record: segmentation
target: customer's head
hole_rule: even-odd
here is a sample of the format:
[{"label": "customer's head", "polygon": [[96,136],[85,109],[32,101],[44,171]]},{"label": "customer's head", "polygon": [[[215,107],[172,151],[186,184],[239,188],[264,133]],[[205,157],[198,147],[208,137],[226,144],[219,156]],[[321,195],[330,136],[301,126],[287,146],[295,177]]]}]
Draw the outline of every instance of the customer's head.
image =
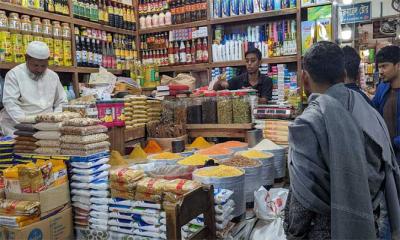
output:
[{"label": "customer's head", "polygon": [[262,55],[260,51],[256,48],[250,48],[245,54],[246,64],[247,72],[250,74],[257,73],[261,64]]},{"label": "customer's head", "polygon": [[398,46],[390,45],[392,46],[387,46],[383,48],[377,53],[376,58],[376,63],[377,61],[380,77],[386,82],[390,82],[394,80],[399,76],[400,70],[400,49]]},{"label": "customer's head", "polygon": [[361,58],[355,49],[351,47],[347,46],[346,46],[342,48],[342,50],[344,54],[345,64],[346,76],[345,83],[356,83],[358,80],[360,76],[359,75],[359,70]]},{"label": "customer's head", "polygon": [[344,81],[345,74],[344,57],[343,51],[341,49],[337,44],[330,42],[324,41],[320,41],[322,42],[315,43],[307,52],[304,57],[303,64],[302,81],[303,79],[305,92],[308,95],[312,93],[324,93],[327,89],[333,85]]}]

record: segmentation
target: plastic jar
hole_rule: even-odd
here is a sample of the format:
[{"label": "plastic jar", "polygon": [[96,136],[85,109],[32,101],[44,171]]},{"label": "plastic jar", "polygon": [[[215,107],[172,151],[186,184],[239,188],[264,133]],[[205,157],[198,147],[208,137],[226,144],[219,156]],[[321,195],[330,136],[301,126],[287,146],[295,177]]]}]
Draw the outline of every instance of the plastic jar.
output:
[{"label": "plastic jar", "polygon": [[10,62],[12,61],[11,56],[11,50],[10,33],[8,30],[8,19],[5,13],[5,11],[0,11],[0,62]]},{"label": "plastic jar", "polygon": [[52,27],[53,31],[54,45],[54,51],[53,55],[54,63],[55,66],[63,66],[63,48],[62,33],[62,29],[59,21],[53,21],[53,25]]},{"label": "plastic jar", "polygon": [[233,109],[232,106],[232,93],[228,91],[223,91],[218,93],[217,111],[218,121],[219,124],[232,124],[233,120],[232,113]]},{"label": "plastic jar", "polygon": [[48,61],[49,66],[54,65],[54,47],[53,32],[53,28],[49,19],[43,19],[42,22],[42,28],[43,42],[45,42],[48,46],[50,50],[50,55]]},{"label": "plastic jar", "polygon": [[36,17],[33,17],[32,20],[32,29],[33,37],[34,41],[43,41],[42,30],[42,24],[40,18]]},{"label": "plastic jar", "polygon": [[113,121],[113,125],[116,126],[125,126],[125,122],[124,107],[124,100],[114,100],[112,104],[113,106],[113,114],[114,112]]},{"label": "plastic jar", "polygon": [[239,124],[244,123],[250,123],[251,121],[251,108],[249,98],[247,94],[247,92],[242,92],[238,92],[237,91],[233,97],[232,103],[233,113],[233,123]]},{"label": "plastic jar", "polygon": [[9,14],[8,23],[9,24],[8,26],[10,31],[15,30],[19,31],[21,28],[21,21],[20,21],[18,13],[11,13]]},{"label": "plastic jar", "polygon": [[[30,20],[30,17],[26,15],[22,15],[24,16],[21,16],[21,23],[22,41],[23,46],[22,51],[24,53],[26,53],[26,50],[29,43],[33,41],[32,28],[32,24]],[[25,55],[22,55],[22,57],[25,61]]]},{"label": "plastic jar", "polygon": [[202,123],[205,124],[215,124],[218,122],[217,117],[217,100],[216,96],[217,96],[216,92],[212,91],[208,92],[206,92],[202,102]]},{"label": "plastic jar", "polygon": [[62,28],[62,37],[65,39],[71,39],[71,30],[69,24],[70,23],[63,23],[61,24]]},{"label": "plastic jar", "polygon": [[9,25],[8,23],[8,19],[6,15],[5,11],[0,11],[0,29],[8,29]]},{"label": "plastic jar", "polygon": [[63,47],[63,65],[66,66],[72,66],[72,51],[71,34],[71,30],[68,23],[62,23],[62,35],[63,41],[62,39]]},{"label": "plastic jar", "polygon": [[190,124],[201,124],[202,122],[202,99],[198,96],[196,96],[192,98],[191,97],[190,102],[187,108],[187,123]]}]

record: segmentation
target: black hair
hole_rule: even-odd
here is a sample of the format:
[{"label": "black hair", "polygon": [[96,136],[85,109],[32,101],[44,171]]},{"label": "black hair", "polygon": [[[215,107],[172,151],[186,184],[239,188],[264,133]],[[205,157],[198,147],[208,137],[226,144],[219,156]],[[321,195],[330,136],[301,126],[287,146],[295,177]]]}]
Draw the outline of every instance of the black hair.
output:
[{"label": "black hair", "polygon": [[247,57],[248,54],[255,54],[259,61],[260,60],[261,62],[262,58],[262,54],[260,50],[256,48],[252,48],[250,49],[245,53],[245,57]]},{"label": "black hair", "polygon": [[376,62],[379,63],[389,62],[395,64],[399,63],[400,61],[400,49],[398,46],[392,45],[390,46],[386,46],[379,50],[376,56]]},{"label": "black hair", "polygon": [[314,82],[322,84],[335,84],[342,81],[345,74],[344,60],[344,56],[343,52],[340,47],[336,44],[331,42],[325,41],[320,41],[322,42],[315,43],[306,53],[303,60],[303,66],[304,70],[308,72]]},{"label": "black hair", "polygon": [[346,46],[342,48],[343,54],[344,52],[345,67],[347,75],[348,78],[355,81],[359,73],[359,68],[361,59],[359,55],[355,49],[349,46]]}]

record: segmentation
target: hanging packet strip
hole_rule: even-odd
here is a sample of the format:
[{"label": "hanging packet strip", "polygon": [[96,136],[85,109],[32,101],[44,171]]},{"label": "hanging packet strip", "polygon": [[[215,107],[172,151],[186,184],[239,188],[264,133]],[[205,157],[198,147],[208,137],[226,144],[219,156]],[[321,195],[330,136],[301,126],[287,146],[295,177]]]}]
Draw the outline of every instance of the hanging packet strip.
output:
[{"label": "hanging packet strip", "polygon": [[98,166],[104,164],[106,164],[109,160],[109,158],[101,158],[95,161],[89,162],[71,162],[71,166],[75,168],[84,169],[86,169]]},{"label": "hanging packet strip", "polygon": [[108,171],[104,171],[104,172],[97,173],[93,175],[85,176],[87,175],[73,174],[71,178],[74,181],[89,183],[98,180],[103,179],[108,177],[109,173]]},{"label": "hanging packet strip", "polygon": [[104,164],[102,165],[96,166],[92,168],[84,169],[73,168],[71,172],[75,174],[88,175],[92,175],[110,169],[111,166],[108,164]]},{"label": "hanging packet strip", "polygon": [[149,202],[141,201],[136,201],[128,200],[117,198],[112,198],[109,203],[112,204],[126,206],[135,207],[139,207],[155,209],[161,210],[161,204],[147,203]]}]

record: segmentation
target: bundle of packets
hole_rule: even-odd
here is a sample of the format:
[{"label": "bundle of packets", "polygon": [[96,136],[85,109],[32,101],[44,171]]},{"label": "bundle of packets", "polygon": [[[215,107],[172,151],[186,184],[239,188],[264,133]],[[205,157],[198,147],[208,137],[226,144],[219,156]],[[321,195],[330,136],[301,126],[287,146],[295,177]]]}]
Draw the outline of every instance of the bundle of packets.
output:
[{"label": "bundle of packets", "polygon": [[63,126],[61,129],[62,134],[61,139],[61,151],[62,155],[79,156],[85,156],[101,152],[108,151],[110,144],[108,140],[107,127],[101,125],[101,121],[97,119],[85,118],[75,118],[63,122]]},{"label": "bundle of packets", "polygon": [[33,223],[39,221],[40,209],[40,202],[30,201],[15,200],[7,199],[0,199],[0,226],[4,226],[13,228],[17,228],[25,226]]},{"label": "bundle of packets", "polygon": [[162,109],[161,106],[161,101],[157,99],[150,99],[152,100],[147,100],[147,115],[149,122],[153,122],[156,121],[156,122],[160,121]]},{"label": "bundle of packets", "polygon": [[142,170],[135,170],[127,168],[119,168],[111,171],[110,174],[111,196],[114,198],[119,198],[131,200],[146,201],[157,203],[162,203],[163,201],[176,202],[180,200],[183,195],[195,189],[200,186],[200,184],[191,180],[181,179],[168,180],[155,178],[146,177]]},{"label": "bundle of packets", "polygon": [[63,160],[37,160],[36,163],[31,162],[26,164],[19,164],[8,168],[3,171],[4,176],[5,190],[12,193],[37,193],[56,186],[62,185],[68,181],[67,168]]},{"label": "bundle of packets", "polygon": [[131,96],[126,98],[125,99],[124,107],[125,123],[127,128],[139,127],[143,127],[149,121],[147,113],[147,97],[145,96]]},{"label": "bundle of packets", "polygon": [[14,162],[13,163],[14,149],[14,144],[15,142],[13,138],[8,136],[9,137],[1,137],[0,140],[0,168],[1,170],[6,168],[12,166]]},{"label": "bundle of packets", "polygon": [[74,156],[70,158],[71,186],[72,205],[74,208],[74,222],[77,227],[85,228],[89,227],[93,229],[104,231],[108,230],[107,224],[99,224],[97,223],[103,221],[107,222],[108,218],[108,209],[109,187],[108,180],[110,165],[108,164],[109,158],[109,152],[100,152],[102,153],[95,154],[85,157],[76,157]]},{"label": "bundle of packets", "polygon": [[17,153],[34,153],[34,152],[37,148],[36,144],[37,140],[34,136],[37,132],[37,131],[34,127],[34,123],[20,123],[15,126],[16,130],[14,133],[15,137],[16,136],[15,140],[14,151]]},{"label": "bundle of packets", "polygon": [[35,163],[39,160],[43,160],[46,161],[51,160],[55,160],[68,161],[70,157],[66,156],[61,156],[51,155],[53,156],[46,155],[28,154],[14,154],[14,163],[17,164],[24,164],[32,162]]},{"label": "bundle of packets", "polygon": [[[233,191],[225,189],[216,188],[214,191],[214,199],[215,215],[217,234],[218,238],[223,238],[227,235],[228,231],[232,226],[230,222],[233,218],[232,214],[234,209],[235,203],[231,198],[233,194]],[[195,219],[194,219],[184,226],[182,227],[181,232],[183,239],[189,239],[200,230],[204,225],[204,217],[202,213]]]},{"label": "bundle of packets", "polygon": [[108,219],[109,230],[116,233],[129,234],[127,235],[162,239],[166,239],[166,213],[162,209],[161,204],[140,201],[128,200],[116,198],[111,198],[109,204],[109,221]]}]

